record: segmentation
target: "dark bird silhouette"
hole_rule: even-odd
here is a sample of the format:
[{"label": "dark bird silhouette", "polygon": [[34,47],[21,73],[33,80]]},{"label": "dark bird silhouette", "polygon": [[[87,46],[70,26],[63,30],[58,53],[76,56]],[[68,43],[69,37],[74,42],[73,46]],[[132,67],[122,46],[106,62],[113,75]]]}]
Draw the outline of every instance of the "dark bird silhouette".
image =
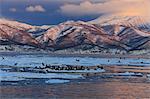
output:
[{"label": "dark bird silhouette", "polygon": [[50,70],[46,70],[47,74],[49,71]]},{"label": "dark bird silhouette", "polygon": [[3,60],[6,58],[2,57]]},{"label": "dark bird silhouette", "polygon": [[120,59],[118,62],[119,63],[121,63]]},{"label": "dark bird silhouette", "polygon": [[13,64],[16,66],[18,63]]},{"label": "dark bird silhouette", "polygon": [[89,70],[91,69],[87,67],[86,69]]},{"label": "dark bird silhouette", "polygon": [[46,64],[42,63],[43,66]]},{"label": "dark bird silhouette", "polygon": [[45,68],[48,68],[51,67],[46,64]]},{"label": "dark bird silhouette", "polygon": [[97,68],[94,68],[94,70],[97,70]]},{"label": "dark bird silhouette", "polygon": [[81,60],[77,59],[75,60],[78,62]]},{"label": "dark bird silhouette", "polygon": [[144,62],[141,62],[142,65]]},{"label": "dark bird silhouette", "polygon": [[36,65],[35,69],[39,68],[37,67]]}]

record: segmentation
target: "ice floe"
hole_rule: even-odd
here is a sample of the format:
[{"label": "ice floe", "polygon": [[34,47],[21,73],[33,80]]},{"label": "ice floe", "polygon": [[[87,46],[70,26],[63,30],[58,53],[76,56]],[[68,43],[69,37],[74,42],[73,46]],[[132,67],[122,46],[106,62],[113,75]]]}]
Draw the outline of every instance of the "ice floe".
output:
[{"label": "ice floe", "polygon": [[141,73],[127,72],[123,73],[118,73],[113,75],[120,76],[143,76],[143,74]]},{"label": "ice floe", "polygon": [[82,70],[55,70],[49,69],[45,69],[45,71],[51,72],[55,72],[60,73],[58,72],[63,73],[96,73],[105,72],[105,70],[103,69],[97,68],[99,69],[92,69],[86,70],[88,69]]},{"label": "ice floe", "polygon": [[83,78],[83,76],[78,74],[79,75],[75,74],[71,74],[57,73],[47,73],[45,74],[41,73],[37,73],[23,72],[7,72],[0,70],[0,81],[18,81],[16,80],[20,81],[18,80],[32,79],[36,79],[34,78],[39,79],[43,78],[41,79],[45,78],[48,79],[53,78],[68,79],[74,79]]},{"label": "ice floe", "polygon": [[69,80],[57,79],[51,79],[44,82],[48,84],[61,83],[66,83],[71,81]]}]

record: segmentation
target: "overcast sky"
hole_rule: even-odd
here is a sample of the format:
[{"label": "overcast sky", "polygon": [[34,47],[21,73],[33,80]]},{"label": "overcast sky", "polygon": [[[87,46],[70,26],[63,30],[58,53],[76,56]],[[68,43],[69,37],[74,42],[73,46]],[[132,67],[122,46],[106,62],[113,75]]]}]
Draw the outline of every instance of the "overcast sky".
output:
[{"label": "overcast sky", "polygon": [[76,20],[89,21],[95,19],[102,15],[111,14],[121,15],[130,16],[137,16],[141,15],[146,16],[150,16],[150,0],[0,0],[0,17],[19,21],[27,23],[34,25],[53,24],[57,24],[68,20],[73,20],[78,21]]}]

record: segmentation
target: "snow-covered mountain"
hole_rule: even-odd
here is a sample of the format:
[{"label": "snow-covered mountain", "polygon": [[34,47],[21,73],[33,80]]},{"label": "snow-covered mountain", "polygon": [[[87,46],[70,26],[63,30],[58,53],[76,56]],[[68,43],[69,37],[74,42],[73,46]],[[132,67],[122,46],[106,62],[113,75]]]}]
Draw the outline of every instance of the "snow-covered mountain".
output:
[{"label": "snow-covered mountain", "polygon": [[150,32],[150,17],[148,16],[124,16],[106,15],[107,16],[102,16],[96,19],[89,22],[87,23],[94,24],[99,24],[103,26],[110,25],[122,25],[124,26],[137,28],[145,31]]},{"label": "snow-covered mountain", "polygon": [[38,41],[37,41],[27,32],[26,31],[26,30],[33,28],[33,26],[22,23],[17,22],[15,21],[11,21],[4,19],[0,19],[0,43],[2,44],[6,44],[4,43],[9,44],[17,44],[28,45],[35,46],[39,46]]},{"label": "snow-covered mountain", "polygon": [[24,30],[22,31],[28,30],[34,28],[34,26],[28,24],[22,23],[15,21],[2,18],[1,20],[0,18],[0,25],[3,24],[7,25],[13,28],[15,28],[19,30]]},{"label": "snow-covered mountain", "polygon": [[12,44],[21,45],[26,45],[43,49],[54,50],[59,50],[71,48],[72,49],[84,49],[84,50],[97,47],[99,50],[103,49],[107,50],[112,49],[117,49],[126,51],[137,50],[145,49],[149,50],[150,48],[150,33],[149,22],[138,17],[126,17],[122,18],[110,18],[105,21],[104,22],[104,18],[102,19],[98,19],[90,22],[74,21],[69,21],[62,23],[59,24],[55,26],[37,26],[33,26],[22,23],[16,22],[17,21],[1,20],[0,23],[0,44],[4,44],[8,45],[14,43]]}]

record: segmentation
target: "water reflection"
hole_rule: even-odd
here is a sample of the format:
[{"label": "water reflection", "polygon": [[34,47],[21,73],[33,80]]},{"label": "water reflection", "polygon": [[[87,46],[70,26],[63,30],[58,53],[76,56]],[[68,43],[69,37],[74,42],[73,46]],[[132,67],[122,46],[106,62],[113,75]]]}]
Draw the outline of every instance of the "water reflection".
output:
[{"label": "water reflection", "polygon": [[78,83],[65,84],[55,85],[44,85],[24,86],[3,86],[0,88],[2,97],[12,98],[16,97],[14,98],[72,98],[70,99],[77,98],[88,98],[93,99],[97,98],[108,99],[114,99],[118,98],[120,99],[124,98],[125,99],[134,98],[142,99],[144,98],[149,99],[150,97],[150,83],[132,83],[121,81],[109,81],[105,82],[101,81],[103,82],[94,82],[90,83],[86,82],[78,84]]}]

